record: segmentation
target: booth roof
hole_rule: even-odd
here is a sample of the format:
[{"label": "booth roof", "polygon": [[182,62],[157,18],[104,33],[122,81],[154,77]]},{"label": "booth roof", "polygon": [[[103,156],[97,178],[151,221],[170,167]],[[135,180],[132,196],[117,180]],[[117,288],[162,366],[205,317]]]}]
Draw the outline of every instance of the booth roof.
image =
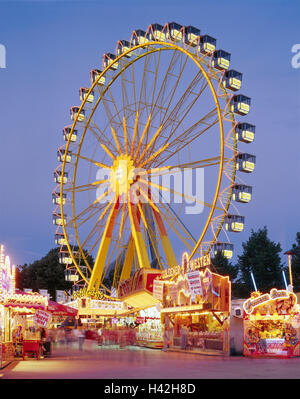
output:
[{"label": "booth roof", "polygon": [[47,309],[45,309],[54,315],[71,316],[76,316],[78,312],[78,310],[73,308],[72,307],[57,303],[57,302],[49,300],[48,303]]},{"label": "booth roof", "polygon": [[[48,304],[46,307],[46,302],[42,303],[36,303],[28,302],[28,303],[21,301],[21,305],[19,302],[5,304],[5,306],[15,307],[19,307],[35,309],[42,309],[48,311],[53,315],[70,316],[77,316],[78,310],[66,305],[60,304],[54,301],[48,300]],[[28,298],[36,299],[40,298],[45,300],[45,297],[38,293],[33,293],[35,292],[30,293],[24,292],[20,290],[16,290],[15,294],[18,296],[23,296]]]}]

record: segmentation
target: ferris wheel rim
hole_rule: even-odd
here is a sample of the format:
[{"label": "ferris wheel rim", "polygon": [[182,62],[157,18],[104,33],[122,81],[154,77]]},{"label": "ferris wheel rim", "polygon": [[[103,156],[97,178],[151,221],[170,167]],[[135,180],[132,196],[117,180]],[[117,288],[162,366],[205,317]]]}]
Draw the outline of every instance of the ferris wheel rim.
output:
[{"label": "ferris wheel rim", "polygon": [[[162,51],[172,49],[182,52],[192,60],[198,66],[206,80],[210,88],[210,92],[212,93],[217,108],[220,131],[221,143],[221,159],[219,169],[218,180],[213,203],[213,206],[207,219],[206,224],[199,239],[190,256],[192,258],[199,246],[210,224],[219,196],[221,183],[223,175],[224,153],[224,140],[223,119],[221,113],[219,101],[216,93],[210,78],[198,59],[195,56],[185,49],[173,43],[154,41],[135,46],[124,52],[115,59],[113,63],[116,63],[128,53],[132,52],[140,48],[148,48],[148,47],[161,45],[168,48],[161,48],[153,50],[138,57],[136,57],[118,72],[114,78],[109,82],[109,86],[118,78],[123,71],[127,69],[130,65],[149,54],[159,51]],[[66,150],[68,150],[70,143],[70,138],[78,120],[78,115],[85,105],[87,100],[87,96],[82,102],[79,108],[79,112],[73,122],[69,139],[67,143]],[[81,140],[80,146],[82,145],[84,137],[86,133],[88,125],[103,96],[99,96],[99,98],[92,111],[84,130]],[[97,78],[90,88],[87,94],[91,93],[101,78],[108,70],[110,66],[107,66]],[[74,264],[84,280],[88,283],[88,281],[82,274],[72,253],[69,243],[67,239],[67,246],[73,260]],[[63,226],[64,235],[67,236],[65,222],[63,217],[62,228]],[[77,166],[73,179],[73,200],[74,198],[74,184],[77,171]],[[62,168],[62,174],[64,174],[66,161],[64,160]],[[63,184],[61,181],[61,187],[60,194],[62,199],[63,189]],[[61,215],[64,211],[62,201],[61,202]],[[84,254],[80,244],[79,247],[80,251],[84,256]],[[78,164],[78,156],[75,163]],[[79,245],[81,242],[77,240]]]}]

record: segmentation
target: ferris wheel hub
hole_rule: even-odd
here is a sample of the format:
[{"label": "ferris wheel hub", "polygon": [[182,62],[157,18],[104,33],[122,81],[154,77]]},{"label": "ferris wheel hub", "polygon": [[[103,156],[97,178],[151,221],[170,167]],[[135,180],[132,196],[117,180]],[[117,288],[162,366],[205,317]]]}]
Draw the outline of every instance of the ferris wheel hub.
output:
[{"label": "ferris wheel hub", "polygon": [[127,194],[131,184],[133,184],[134,180],[135,173],[135,169],[133,161],[129,155],[122,154],[117,157],[114,161],[111,169],[110,178],[111,189],[116,193],[120,195]]}]

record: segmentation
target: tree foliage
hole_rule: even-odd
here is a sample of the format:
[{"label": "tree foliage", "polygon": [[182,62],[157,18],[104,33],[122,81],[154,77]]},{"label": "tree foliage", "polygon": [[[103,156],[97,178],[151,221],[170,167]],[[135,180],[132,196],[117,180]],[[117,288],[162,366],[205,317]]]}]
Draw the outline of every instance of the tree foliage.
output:
[{"label": "tree foliage", "polygon": [[55,299],[55,290],[67,290],[71,288],[72,283],[65,281],[65,273],[64,275],[65,266],[59,263],[59,248],[54,248],[49,251],[46,256],[29,264],[18,266],[17,271],[17,279],[16,284],[19,289],[29,288],[36,292],[40,289],[47,289],[51,297]]},{"label": "tree foliage", "polygon": [[229,276],[231,281],[233,281],[237,278],[238,271],[237,267],[233,265],[232,264],[229,260],[229,259],[224,256],[221,251],[218,251],[214,258],[212,260],[213,269],[215,269],[216,273],[221,274],[219,275]]},{"label": "tree foliage", "polygon": [[300,292],[300,232],[297,232],[296,237],[296,243],[293,244],[292,249],[293,252],[291,264],[292,268],[292,272],[294,291],[296,292]]},{"label": "tree foliage", "polygon": [[251,276],[252,271],[256,283],[257,289],[262,292],[268,292],[273,288],[283,288],[284,284],[282,274],[283,264],[282,266],[280,256],[281,248],[280,244],[274,242],[269,239],[268,235],[267,226],[255,232],[252,230],[249,238],[247,242],[242,244],[243,249],[243,253],[238,256],[238,261],[237,265],[239,270],[239,278],[237,283],[239,284],[239,292],[240,296],[245,298],[250,296],[250,294],[254,289]]},{"label": "tree foliage", "polygon": [[[60,248],[53,248],[44,257],[39,260],[34,261],[33,263],[21,265],[17,267],[17,275],[16,284],[18,289],[31,288],[34,292],[40,289],[47,289],[52,299],[55,299],[56,295],[56,290],[69,290],[72,286],[74,284],[65,280],[65,265],[59,263],[59,256]],[[89,255],[88,260],[89,264],[93,265],[93,258]]]}]

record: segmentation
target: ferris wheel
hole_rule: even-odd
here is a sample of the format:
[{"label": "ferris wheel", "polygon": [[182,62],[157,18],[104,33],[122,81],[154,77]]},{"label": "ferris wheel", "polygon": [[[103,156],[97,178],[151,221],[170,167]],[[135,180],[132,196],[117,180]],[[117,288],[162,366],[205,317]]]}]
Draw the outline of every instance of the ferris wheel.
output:
[{"label": "ferris wheel", "polygon": [[231,53],[216,48],[216,38],[200,34],[200,30],[192,26],[185,26],[172,22],[164,25],[152,24],[145,30],[134,30],[129,40],[118,40],[115,52],[103,54],[102,68],[90,71],[90,85],[79,90],[81,104],[70,108],[71,124],[63,128],[64,144],[57,149],[59,165],[54,172],[54,179],[57,184],[52,194],[54,203],[53,222],[56,226],[55,242],[60,246],[60,260],[65,266],[70,280],[96,290],[103,288],[110,292],[104,283],[105,277],[112,276],[112,288],[117,288],[120,281],[128,279],[134,270],[143,268],[164,269],[178,264],[182,253],[187,252],[190,258],[220,251],[230,259],[234,251],[229,234],[241,232],[244,227],[244,216],[240,215],[236,205],[250,203],[253,188],[243,181],[242,176],[254,171],[256,156],[237,148],[253,142],[255,134],[255,126],[240,119],[249,113],[251,98],[239,93],[242,83],[242,73],[230,68]]}]

